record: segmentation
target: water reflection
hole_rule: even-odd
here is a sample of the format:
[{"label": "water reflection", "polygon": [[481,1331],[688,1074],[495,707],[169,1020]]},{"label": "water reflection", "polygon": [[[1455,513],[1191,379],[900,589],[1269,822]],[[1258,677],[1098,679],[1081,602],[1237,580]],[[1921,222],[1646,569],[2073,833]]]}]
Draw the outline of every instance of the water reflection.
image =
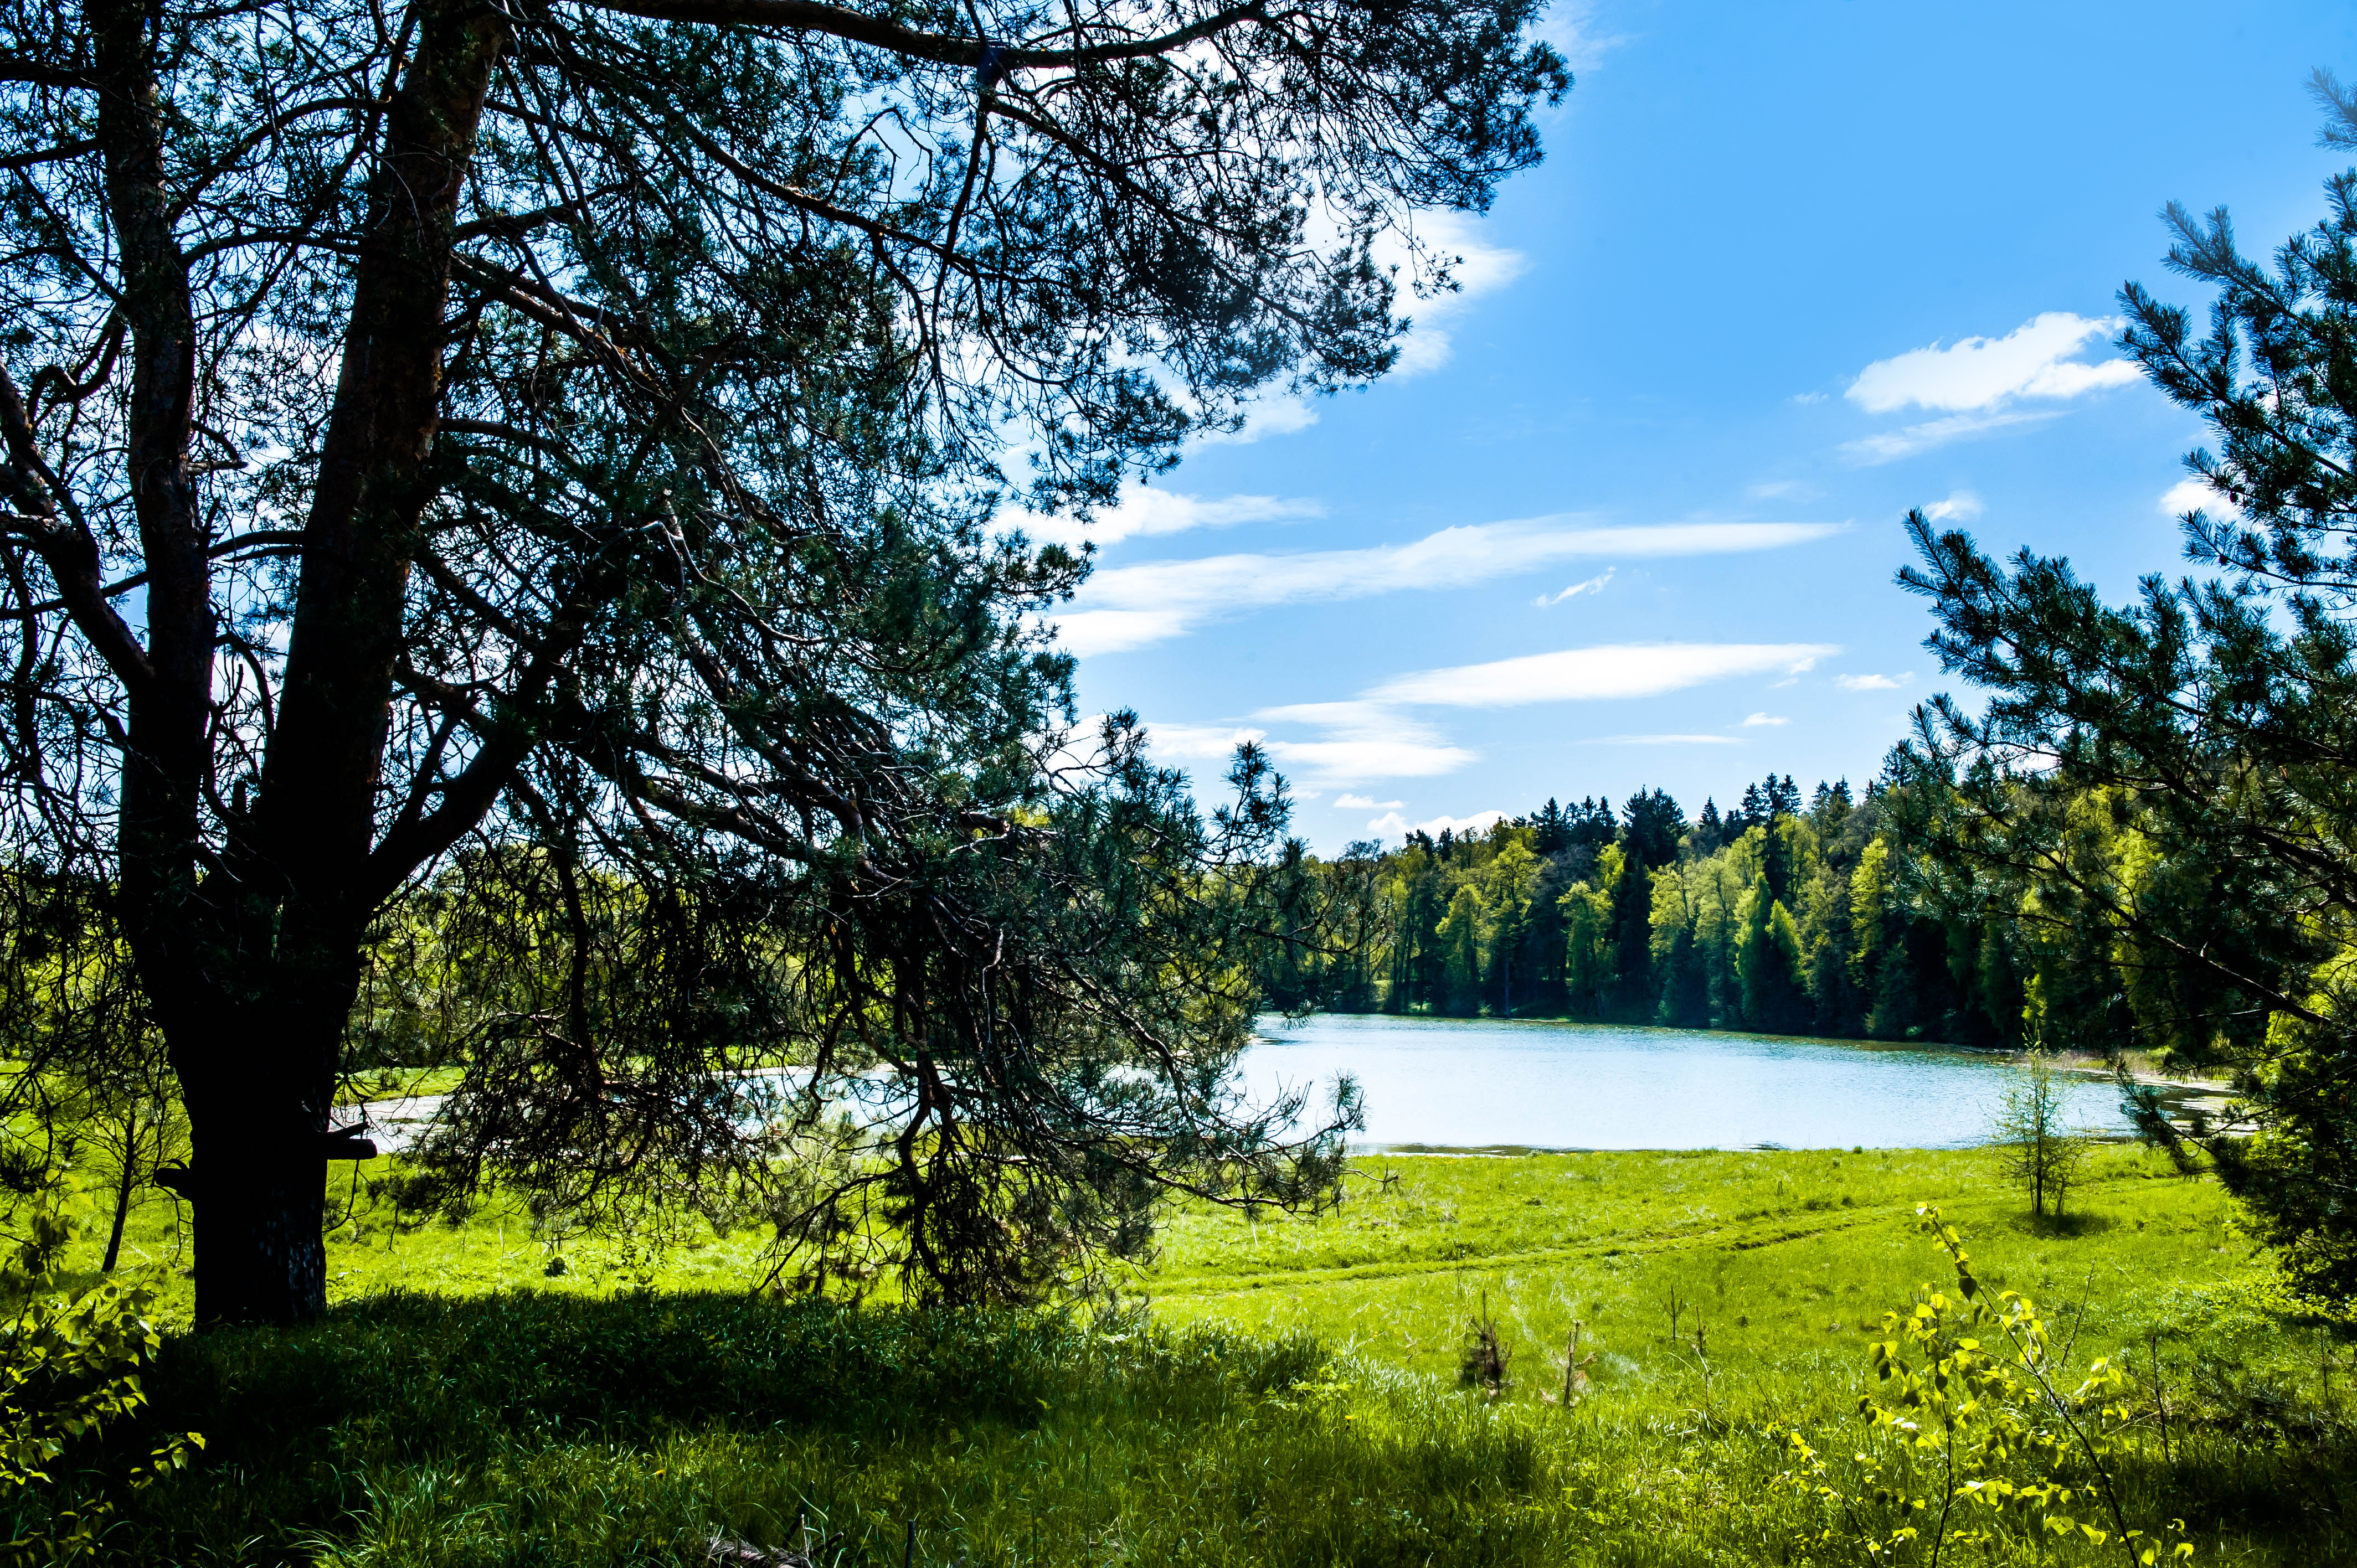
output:
[{"label": "water reflection", "polygon": [[[1986,1141],[1990,1116],[2013,1071],[2003,1057],[1954,1050],[1789,1037],[1551,1022],[1317,1016],[1297,1024],[1264,1019],[1265,1041],[1245,1055],[1243,1082],[1255,1100],[1309,1080],[1324,1086],[1347,1070],[1363,1088],[1368,1126],[1354,1143],[1474,1147],[1502,1144],[1560,1148],[1958,1147]],[[2068,1079],[2069,1123],[2109,1134],[2128,1130],[2110,1080],[2091,1077]]]}]

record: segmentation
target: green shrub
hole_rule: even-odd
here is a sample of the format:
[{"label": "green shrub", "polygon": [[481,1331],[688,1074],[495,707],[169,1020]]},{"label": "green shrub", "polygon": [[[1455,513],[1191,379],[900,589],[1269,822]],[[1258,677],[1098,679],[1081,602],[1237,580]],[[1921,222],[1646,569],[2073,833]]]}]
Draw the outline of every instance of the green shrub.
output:
[{"label": "green shrub", "polygon": [[4,1550],[18,1562],[47,1564],[71,1561],[91,1551],[113,1509],[108,1491],[116,1486],[135,1493],[181,1465],[205,1439],[194,1432],[160,1434],[143,1461],[116,1477],[105,1467],[70,1469],[67,1462],[145,1404],[141,1368],[162,1341],[145,1316],[153,1294],[109,1283],[68,1294],[36,1294],[0,1325],[0,1521],[8,1530]]}]

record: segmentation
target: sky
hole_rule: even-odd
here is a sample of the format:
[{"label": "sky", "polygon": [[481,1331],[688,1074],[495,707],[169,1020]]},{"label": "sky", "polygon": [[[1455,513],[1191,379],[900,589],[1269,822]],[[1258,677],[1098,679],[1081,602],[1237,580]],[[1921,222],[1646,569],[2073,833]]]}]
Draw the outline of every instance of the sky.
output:
[{"label": "sky", "polygon": [[2146,572],[2179,570],[2182,456],[2204,433],[2119,357],[2115,292],[2129,278],[2196,308],[2208,297],[2164,267],[2163,204],[2229,208],[2245,249],[2263,253],[2324,214],[2321,181],[2351,158],[2319,147],[2308,76],[2319,65],[2357,78],[2357,7],[2340,3],[1927,5],[1829,0],[1775,5],[1607,0],[1556,8],[1545,25],[1577,76],[1564,107],[1544,116],[1545,164],[1506,184],[1491,213],[1427,226],[1463,258],[1461,295],[1420,306],[1398,370],[1364,392],[1263,405],[1241,439],[1211,443],[1091,526],[1099,568],[1058,621],[1077,655],[1082,713],[1136,709],[1161,758],[1195,773],[1206,805],[1237,739],[1260,739],[1295,789],[1297,830],[1318,850],[1486,822],[1557,800],[1665,788],[1693,814],[1771,771],[1800,780],[1873,778],[1915,703],[1951,685],[1925,649],[1925,605],[1895,585],[1910,506],[1971,531],[1989,548],[2062,554],[2116,600]]}]

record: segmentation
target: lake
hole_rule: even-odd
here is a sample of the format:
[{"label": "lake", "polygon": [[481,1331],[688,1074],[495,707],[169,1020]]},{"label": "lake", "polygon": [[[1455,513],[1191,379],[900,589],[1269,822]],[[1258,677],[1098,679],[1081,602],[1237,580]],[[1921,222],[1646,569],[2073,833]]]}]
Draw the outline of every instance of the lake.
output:
[{"label": "lake", "polygon": [[[1324,1089],[1347,1071],[1363,1089],[1367,1125],[1354,1144],[1571,1148],[1956,1147],[1986,1141],[1991,1114],[2015,1070],[2003,1057],[1941,1047],[1545,1021],[1410,1019],[1361,1015],[1318,1015],[1293,1024],[1270,1016],[1243,1064],[1243,1087],[1256,1100],[1308,1080]],[[2104,1078],[2072,1076],[2068,1082],[2069,1124],[2113,1135],[2128,1131],[2114,1084]]]}]

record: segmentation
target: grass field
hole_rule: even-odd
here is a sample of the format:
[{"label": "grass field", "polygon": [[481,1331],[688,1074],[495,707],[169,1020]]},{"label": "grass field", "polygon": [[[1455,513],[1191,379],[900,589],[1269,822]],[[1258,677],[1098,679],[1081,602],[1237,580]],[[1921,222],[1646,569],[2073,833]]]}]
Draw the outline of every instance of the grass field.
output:
[{"label": "grass field", "polygon": [[[2133,1523],[2185,1522],[2201,1562],[2294,1564],[2357,1560],[2347,1527],[2350,1373],[2323,1327],[2275,1309],[2222,1192],[2135,1149],[2101,1150],[2065,1226],[2033,1228],[1983,1154],[1912,1152],[1372,1157],[1358,1162],[1341,1210],[1314,1219],[1190,1210],[1174,1216],[1158,1265],[1125,1283],[1133,1309],[1093,1326],[1076,1316],[930,1315],[748,1300],[742,1288],[757,1238],[688,1237],[671,1250],[575,1240],[553,1278],[546,1242],[513,1214],[399,1234],[360,1195],[330,1250],[339,1307],[314,1328],[175,1340],[153,1378],[158,1422],[207,1432],[205,1464],[145,1496],[110,1544],[126,1562],[486,1564],[701,1562],[715,1532],[775,1544],[805,1519],[827,1562],[884,1563],[1679,1563],[1917,1561],[1920,1552],[1870,1558],[1847,1523],[1824,1541],[1824,1508],[1788,1486],[1787,1429],[1804,1431],[1842,1473],[1877,1445],[1856,1413],[1873,1327],[1947,1267],[1913,1227],[1913,1205],[1932,1200],[1964,1230],[1987,1281],[2036,1296],[2074,1364],[2120,1351],[2147,1380],[2154,1354],[2175,1434],[2164,1459],[2154,1423],[2116,1466]],[[1486,1301],[1510,1358],[1508,1388],[1494,1401],[1456,1385],[1469,1321]],[[2115,1545],[2021,1539],[1973,1555],[1985,1561],[2126,1562]],[[160,1203],[142,1212],[133,1236],[186,1303]],[[1575,1318],[1589,1380],[1574,1409],[1555,1404]]]}]

